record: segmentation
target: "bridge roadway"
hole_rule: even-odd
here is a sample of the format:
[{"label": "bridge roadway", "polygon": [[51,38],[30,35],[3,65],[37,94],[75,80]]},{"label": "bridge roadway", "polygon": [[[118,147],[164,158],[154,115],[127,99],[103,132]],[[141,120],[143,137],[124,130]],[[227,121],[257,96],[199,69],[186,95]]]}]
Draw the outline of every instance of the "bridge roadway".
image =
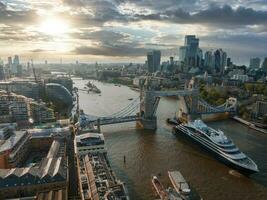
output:
[{"label": "bridge roadway", "polygon": [[200,93],[199,92],[199,90],[197,89],[193,89],[191,90],[182,90],[172,91],[174,90],[170,91],[151,91],[155,97],[163,97],[178,96],[186,96],[196,94]]},{"label": "bridge roadway", "polygon": [[109,117],[99,118],[98,120],[92,121],[90,122],[93,123],[95,125],[97,125],[98,121],[99,120],[99,125],[104,125],[115,124],[129,122],[136,121],[140,120],[140,117],[136,115],[131,116],[118,117],[114,117],[108,118]]}]

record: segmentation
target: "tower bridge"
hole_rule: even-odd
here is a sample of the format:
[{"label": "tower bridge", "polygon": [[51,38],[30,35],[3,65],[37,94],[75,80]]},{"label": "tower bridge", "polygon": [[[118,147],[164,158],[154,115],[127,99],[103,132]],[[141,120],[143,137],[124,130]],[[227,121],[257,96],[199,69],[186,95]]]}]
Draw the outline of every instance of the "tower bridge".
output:
[{"label": "tower bridge", "polygon": [[147,78],[140,86],[140,96],[134,100],[128,105],[119,111],[108,116],[100,117],[85,117],[82,121],[82,125],[104,125],[122,123],[128,122],[135,121],[139,124],[145,129],[151,129],[153,130],[157,128],[157,118],[156,113],[158,106],[161,97],[167,97],[174,96],[178,97],[185,102],[185,107],[183,111],[190,115],[212,114],[217,113],[236,113],[236,104],[237,102],[235,98],[230,98],[223,104],[219,106],[213,106],[208,103],[199,97],[199,89],[194,87],[194,82],[192,79],[190,82],[183,90],[161,91],[157,90],[153,85],[150,78]]}]

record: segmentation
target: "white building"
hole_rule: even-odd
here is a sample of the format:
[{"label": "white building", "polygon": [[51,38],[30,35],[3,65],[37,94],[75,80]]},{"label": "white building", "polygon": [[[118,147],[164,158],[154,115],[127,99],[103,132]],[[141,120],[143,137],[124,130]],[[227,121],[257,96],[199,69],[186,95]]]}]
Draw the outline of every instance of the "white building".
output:
[{"label": "white building", "polygon": [[234,75],[233,75],[231,79],[234,80],[239,80],[244,83],[245,82],[249,81],[249,79],[248,75],[242,75],[236,74]]},{"label": "white building", "polygon": [[80,156],[82,155],[86,155],[90,153],[105,153],[106,151],[105,145],[104,136],[103,134],[95,133],[84,133],[86,134],[78,135],[77,135],[75,139],[76,141],[75,145],[75,149],[76,153]]}]

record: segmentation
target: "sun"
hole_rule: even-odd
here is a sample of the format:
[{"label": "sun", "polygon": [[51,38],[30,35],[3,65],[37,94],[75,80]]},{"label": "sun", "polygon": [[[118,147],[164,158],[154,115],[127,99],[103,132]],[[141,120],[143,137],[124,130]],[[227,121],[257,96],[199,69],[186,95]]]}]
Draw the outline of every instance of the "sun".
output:
[{"label": "sun", "polygon": [[57,18],[49,18],[45,20],[40,24],[39,31],[45,34],[51,35],[54,36],[60,36],[68,32],[70,28],[68,23],[65,21],[61,19]]}]

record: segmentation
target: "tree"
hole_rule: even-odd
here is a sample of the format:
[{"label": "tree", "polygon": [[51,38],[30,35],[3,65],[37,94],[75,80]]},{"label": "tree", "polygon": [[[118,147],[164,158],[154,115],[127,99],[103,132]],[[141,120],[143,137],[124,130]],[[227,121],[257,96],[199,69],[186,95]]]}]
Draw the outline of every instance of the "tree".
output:
[{"label": "tree", "polygon": [[252,84],[245,84],[245,89],[250,92],[253,92],[254,90],[254,85]]},{"label": "tree", "polygon": [[264,91],[263,93],[267,98],[267,86],[266,86]]},{"label": "tree", "polygon": [[263,84],[260,84],[256,85],[255,89],[258,94],[263,94],[265,89],[265,85]]}]

